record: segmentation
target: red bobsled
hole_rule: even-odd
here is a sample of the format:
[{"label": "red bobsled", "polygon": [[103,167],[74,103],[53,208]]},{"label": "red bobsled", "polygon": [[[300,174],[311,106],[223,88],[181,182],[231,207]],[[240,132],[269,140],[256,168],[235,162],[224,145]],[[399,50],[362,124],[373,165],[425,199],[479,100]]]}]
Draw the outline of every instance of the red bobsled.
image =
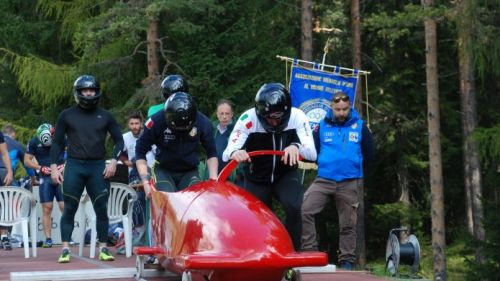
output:
[{"label": "red bobsled", "polygon": [[[182,275],[182,281],[200,280],[207,281],[281,281],[289,268],[308,266],[327,266],[328,258],[324,252],[295,252],[290,238],[285,228],[276,216],[260,201],[240,187],[225,181],[238,164],[232,160],[220,174],[217,180],[204,181],[179,192],[171,193],[157,191],[152,183],[151,206],[151,218],[154,247],[138,247],[133,251],[138,255],[154,254],[166,270]],[[283,155],[278,151],[256,151],[249,153],[251,157],[270,154]]]}]

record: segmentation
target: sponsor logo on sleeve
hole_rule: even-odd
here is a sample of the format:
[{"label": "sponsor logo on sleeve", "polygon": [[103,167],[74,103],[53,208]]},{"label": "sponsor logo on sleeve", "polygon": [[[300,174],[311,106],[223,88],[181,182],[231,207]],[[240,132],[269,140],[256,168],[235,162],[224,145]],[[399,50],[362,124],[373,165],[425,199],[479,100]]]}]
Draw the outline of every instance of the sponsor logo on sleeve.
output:
[{"label": "sponsor logo on sleeve", "polygon": [[242,131],[238,130],[235,132],[235,136],[231,141],[234,143],[236,143],[238,140],[241,134],[241,132]]},{"label": "sponsor logo on sleeve", "polygon": [[248,130],[249,129],[253,127],[253,125],[252,121],[249,121],[249,122],[245,124],[245,126]]}]

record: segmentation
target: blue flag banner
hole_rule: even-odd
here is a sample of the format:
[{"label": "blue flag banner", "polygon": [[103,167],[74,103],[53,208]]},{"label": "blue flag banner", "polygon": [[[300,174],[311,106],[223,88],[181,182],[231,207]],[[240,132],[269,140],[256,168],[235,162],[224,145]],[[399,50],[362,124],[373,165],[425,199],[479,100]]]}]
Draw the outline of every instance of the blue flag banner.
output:
[{"label": "blue flag banner", "polygon": [[292,106],[300,109],[305,112],[309,119],[312,128],[323,119],[330,107],[331,100],[334,93],[341,91],[346,93],[349,97],[353,106],[354,106],[356,87],[358,79],[357,73],[352,76],[345,76],[338,73],[326,72],[321,70],[308,68],[292,65],[291,70],[291,76],[289,88],[292,100]]}]

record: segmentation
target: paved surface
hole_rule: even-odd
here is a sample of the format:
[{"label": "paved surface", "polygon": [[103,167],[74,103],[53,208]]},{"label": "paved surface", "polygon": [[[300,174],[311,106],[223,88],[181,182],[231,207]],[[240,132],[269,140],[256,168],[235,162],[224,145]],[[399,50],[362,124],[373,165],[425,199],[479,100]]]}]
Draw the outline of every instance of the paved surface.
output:
[{"label": "paved surface", "polygon": [[[10,251],[0,250],[0,281],[5,280],[10,280],[10,272],[25,272],[44,271],[55,272],[63,270],[102,269],[112,269],[121,270],[135,268],[135,257],[127,258],[123,255],[115,255],[116,260],[112,262],[102,262],[97,259],[92,259],[88,258],[89,252],[89,247],[84,247],[84,257],[77,256],[78,251],[78,247],[72,247],[72,258],[70,263],[66,264],[58,264],[57,259],[61,251],[60,246],[48,249],[38,248],[37,258],[33,258],[25,259],[22,247]],[[302,280],[305,281],[374,281],[388,280],[379,278],[363,272],[354,272],[336,271],[338,272],[325,274],[302,274]],[[149,281],[180,281],[181,278],[168,273],[163,273],[170,276],[144,278]],[[130,281],[135,280],[132,275],[130,278],[100,279],[103,280],[115,281],[124,280]]]}]

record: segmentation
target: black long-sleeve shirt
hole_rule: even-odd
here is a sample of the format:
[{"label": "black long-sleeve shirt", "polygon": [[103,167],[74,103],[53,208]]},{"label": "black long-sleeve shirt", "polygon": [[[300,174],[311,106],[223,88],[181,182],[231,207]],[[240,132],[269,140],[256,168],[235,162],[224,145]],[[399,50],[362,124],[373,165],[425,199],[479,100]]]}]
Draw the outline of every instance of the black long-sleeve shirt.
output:
[{"label": "black long-sleeve shirt", "polygon": [[89,160],[105,159],[105,141],[108,131],[114,141],[113,158],[117,159],[124,147],[124,143],[120,128],[113,116],[107,111],[101,108],[86,110],[76,105],[63,111],[59,117],[56,126],[54,141],[50,151],[51,163],[57,163],[61,152],[64,146],[64,137],[67,136],[67,152],[69,158]]}]

